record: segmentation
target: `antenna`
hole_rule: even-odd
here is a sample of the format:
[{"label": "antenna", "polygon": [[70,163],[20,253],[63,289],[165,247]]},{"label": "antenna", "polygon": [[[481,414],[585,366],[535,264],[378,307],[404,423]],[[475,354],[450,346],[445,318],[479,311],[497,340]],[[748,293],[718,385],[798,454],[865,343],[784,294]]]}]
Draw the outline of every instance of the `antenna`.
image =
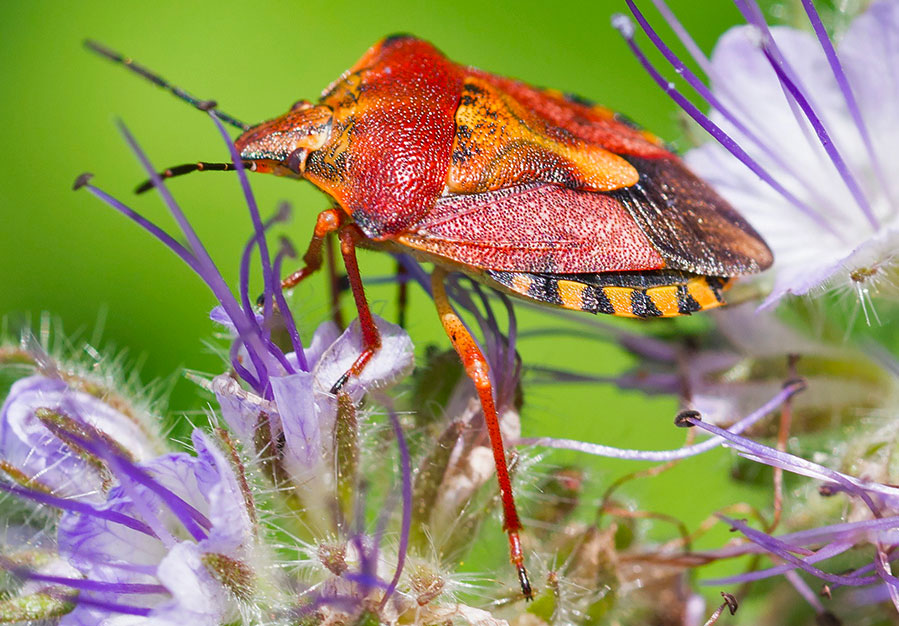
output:
[{"label": "antenna", "polygon": [[252,127],[217,109],[217,102],[210,100],[201,100],[189,94],[180,88],[173,85],[157,74],[138,64],[131,59],[120,54],[92,40],[85,40],[84,44],[87,48],[104,57],[127,68],[160,87],[168,91],[180,99],[203,111],[213,111],[220,120],[244,131]]},{"label": "antenna", "polygon": [[[158,173],[160,178],[165,179],[184,175],[196,171],[232,171],[236,170],[236,166],[232,163],[220,163],[198,162],[196,163],[190,163],[172,167]],[[135,194],[140,194],[153,189],[154,185],[152,180],[147,180],[139,185],[135,190]],[[245,168],[250,171],[256,171],[256,162],[248,160],[243,160],[242,163]]]}]

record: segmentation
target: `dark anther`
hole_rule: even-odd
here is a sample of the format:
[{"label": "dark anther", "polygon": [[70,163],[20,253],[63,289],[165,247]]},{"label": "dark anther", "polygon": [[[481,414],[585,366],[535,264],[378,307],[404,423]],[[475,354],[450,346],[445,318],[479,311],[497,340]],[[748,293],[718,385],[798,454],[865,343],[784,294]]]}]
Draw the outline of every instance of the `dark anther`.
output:
[{"label": "dark anther", "polygon": [[351,288],[349,280],[347,274],[341,274],[337,279],[336,283],[336,287],[339,293],[347,292]]},{"label": "dark anther", "polygon": [[803,378],[793,378],[784,382],[783,389],[791,391],[793,393],[797,393],[803,391],[807,388],[807,381]]},{"label": "dark anther", "polygon": [[349,377],[350,372],[348,371],[343,374],[334,384],[330,389],[330,393],[336,395],[346,383]]},{"label": "dark anther", "polygon": [[90,173],[86,172],[78,176],[75,181],[73,185],[73,190],[77,190],[87,185],[93,176],[94,175]]},{"label": "dark anther", "polygon": [[738,609],[738,603],[736,599],[732,594],[725,592],[721,592],[721,595],[726,603],[731,615],[734,615]]},{"label": "dark anther", "polygon": [[534,598],[532,588],[526,571],[524,567],[518,567],[518,576],[521,588],[526,601],[533,601]]},{"label": "dark anther", "polygon": [[684,428],[689,428],[696,425],[690,420],[701,421],[701,414],[695,410],[682,410],[675,416],[674,423],[677,427]]},{"label": "dark anther", "polygon": [[214,110],[217,106],[217,102],[213,100],[206,100],[202,101],[198,101],[195,106],[200,110],[209,112],[207,111]]},{"label": "dark anther", "polygon": [[818,626],[842,626],[843,622],[834,614],[829,611],[825,611],[816,615],[815,622]]},{"label": "dark anther", "polygon": [[[735,526],[731,526],[729,529],[730,532],[738,532],[739,530],[739,528]],[[745,523],[748,521],[745,518],[738,521]]]},{"label": "dark anther", "polygon": [[829,497],[835,495],[838,491],[834,485],[825,484],[818,487],[818,494],[824,497]]}]

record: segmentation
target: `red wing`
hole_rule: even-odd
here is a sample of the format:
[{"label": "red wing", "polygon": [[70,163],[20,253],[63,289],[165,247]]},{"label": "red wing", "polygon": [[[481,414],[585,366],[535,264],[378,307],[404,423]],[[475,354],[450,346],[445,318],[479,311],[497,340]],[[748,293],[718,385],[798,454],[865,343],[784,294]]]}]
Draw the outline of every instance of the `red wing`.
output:
[{"label": "red wing", "polygon": [[476,194],[457,195],[441,198],[425,218],[397,239],[399,243],[467,265],[487,269],[524,272],[577,273],[659,269],[666,267],[662,257],[621,202],[606,194],[578,191],[552,185],[531,184]]}]

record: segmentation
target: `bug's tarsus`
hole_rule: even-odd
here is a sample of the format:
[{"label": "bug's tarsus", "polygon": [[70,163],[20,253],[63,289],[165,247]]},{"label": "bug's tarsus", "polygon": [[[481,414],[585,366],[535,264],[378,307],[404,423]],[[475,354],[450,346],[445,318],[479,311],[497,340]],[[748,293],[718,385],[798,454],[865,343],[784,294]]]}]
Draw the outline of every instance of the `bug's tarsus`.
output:
[{"label": "bug's tarsus", "polygon": [[[234,164],[229,162],[216,163],[205,162],[183,164],[169,168],[158,173],[160,178],[165,179],[180,176],[197,171],[234,171],[236,168]],[[139,194],[144,193],[154,188],[152,178],[145,181],[136,187],[135,193]],[[255,170],[255,163],[251,161],[242,161],[244,167],[251,171]]]},{"label": "bug's tarsus", "polygon": [[162,77],[121,54],[108,48],[101,44],[92,40],[85,40],[84,44],[88,49],[116,63],[120,64],[158,86],[168,91],[180,99],[203,111],[214,111],[216,115],[221,121],[245,131],[251,126],[232,116],[217,109],[217,103],[212,100],[204,100],[196,98],[180,88],[171,84]]}]

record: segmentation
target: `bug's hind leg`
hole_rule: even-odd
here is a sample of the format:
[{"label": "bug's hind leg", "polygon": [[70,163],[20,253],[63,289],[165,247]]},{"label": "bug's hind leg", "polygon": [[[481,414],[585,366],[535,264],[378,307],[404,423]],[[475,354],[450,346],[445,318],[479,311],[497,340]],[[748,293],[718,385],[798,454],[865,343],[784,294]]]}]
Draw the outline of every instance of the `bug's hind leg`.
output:
[{"label": "bug's hind leg", "polygon": [[473,338],[451,306],[443,283],[447,272],[438,267],[432,275],[432,293],[443,326],[455,349],[462,361],[467,375],[474,382],[484,414],[495,463],[503,508],[504,520],[503,527],[509,537],[510,559],[517,569],[522,591],[526,599],[533,600],[533,594],[525,565],[519,535],[522,525],[518,515],[513,495],[498,417],[493,398],[493,390],[489,375],[489,366],[483,354]]}]

